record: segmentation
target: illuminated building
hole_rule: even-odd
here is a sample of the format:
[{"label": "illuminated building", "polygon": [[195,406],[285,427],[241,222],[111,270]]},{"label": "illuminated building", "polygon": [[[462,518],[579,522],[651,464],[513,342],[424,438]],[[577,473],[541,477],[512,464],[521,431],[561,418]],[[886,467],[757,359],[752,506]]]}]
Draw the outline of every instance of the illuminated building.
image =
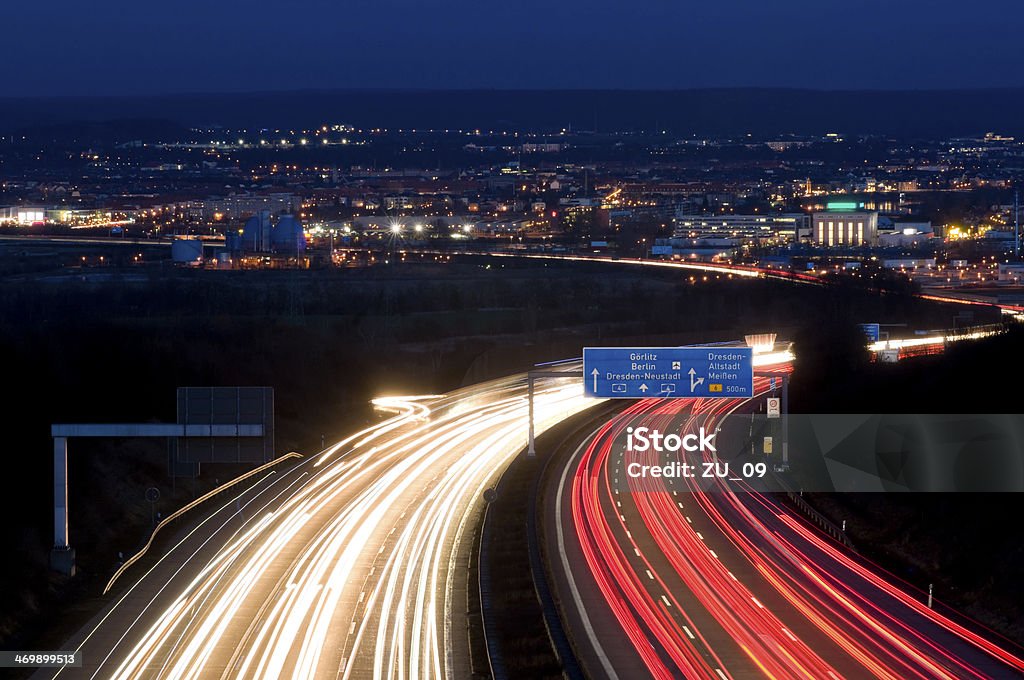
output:
[{"label": "illuminated building", "polygon": [[883,218],[879,218],[878,242],[881,247],[915,247],[930,242],[935,236],[934,230],[930,222],[893,222],[886,220],[889,224],[883,225]]},{"label": "illuminated building", "polygon": [[799,212],[794,214],[768,215],[747,214],[743,215],[699,215],[677,214],[673,221],[673,238],[680,239],[727,238],[758,241],[780,239],[791,241],[796,240],[809,234],[808,216]]},{"label": "illuminated building", "polygon": [[829,203],[826,211],[813,213],[812,241],[815,245],[825,247],[847,247],[874,246],[878,244],[878,213],[859,210],[857,203]]},{"label": "illuminated building", "polygon": [[74,227],[94,227],[98,228],[123,225],[131,222],[125,214],[117,213],[102,209],[93,209],[23,205],[24,206],[0,207],[0,223],[21,226],[29,226],[45,224],[56,224]]},{"label": "illuminated building", "polygon": [[30,226],[34,224],[40,224],[46,222],[46,212],[45,208],[28,206],[16,206],[14,207],[7,207],[0,209],[0,222],[14,223],[20,226]]},{"label": "illuminated building", "polygon": [[188,212],[198,218],[208,220],[227,220],[240,219],[266,210],[274,214],[289,210],[300,203],[294,194],[287,192],[273,192],[264,194],[254,194],[250,193],[234,194],[222,197],[214,197],[190,202]]}]

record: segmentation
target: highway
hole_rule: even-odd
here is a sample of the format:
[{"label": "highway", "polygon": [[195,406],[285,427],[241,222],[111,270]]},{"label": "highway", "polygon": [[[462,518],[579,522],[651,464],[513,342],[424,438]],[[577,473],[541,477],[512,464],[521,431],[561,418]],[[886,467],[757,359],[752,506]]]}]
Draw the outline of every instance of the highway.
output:
[{"label": "highway", "polygon": [[[466,622],[469,554],[484,492],[526,443],[526,377],[514,376],[438,396],[382,398],[374,403],[393,415],[281,473],[270,473],[257,484],[213,509],[202,521],[175,537],[176,543],[146,573],[125,573],[127,588],[62,648],[82,650],[83,669],[39,671],[35,677],[86,678],[467,678],[471,673]],[[535,404],[537,432],[596,403],[583,397],[579,380],[553,379],[538,382]]]},{"label": "highway", "polygon": [[[776,496],[755,489],[756,481],[630,478],[625,473],[628,462],[657,463],[650,453],[625,452],[623,431],[629,425],[695,430],[698,422],[707,428],[749,405],[735,399],[639,400],[578,445],[559,472],[550,476],[542,514],[547,531],[546,545],[559,602],[583,665],[593,678],[868,678],[1024,678],[1024,660],[1010,643],[994,644],[995,635],[978,635],[980,628],[938,608],[928,609],[923,595],[815,530]],[[767,391],[767,378],[757,378],[755,392]]]},{"label": "highway", "polygon": [[[38,672],[39,678],[465,678],[471,675],[467,622],[470,550],[484,492],[526,443],[526,386],[523,374],[468,387],[446,395],[380,398],[374,404],[392,415],[225,500],[179,534],[153,566],[129,569],[110,604],[61,648],[82,650],[84,668]],[[951,613],[926,607],[922,595],[821,535],[775,497],[742,482],[717,481],[714,488],[688,480],[623,480],[622,429],[628,424],[709,426],[750,404],[740,399],[650,400],[626,403],[623,416],[609,421],[579,445],[552,480],[542,514],[555,591],[584,666],[594,678],[1000,678],[1024,676],[1020,654]],[[579,377],[540,381],[536,398],[537,432],[598,402],[583,397]],[[757,368],[788,371],[790,353],[756,355]],[[768,379],[757,377],[754,391],[764,394]]]}]

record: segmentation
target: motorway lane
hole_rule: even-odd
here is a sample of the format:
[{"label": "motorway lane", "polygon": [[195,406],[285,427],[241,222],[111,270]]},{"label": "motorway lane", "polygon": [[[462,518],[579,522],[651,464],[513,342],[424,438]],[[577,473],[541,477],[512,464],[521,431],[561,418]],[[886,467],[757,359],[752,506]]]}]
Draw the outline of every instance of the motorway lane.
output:
[{"label": "motorway lane", "polygon": [[[688,484],[649,480],[625,490],[613,478],[623,470],[622,452],[609,446],[615,429],[626,427],[622,418],[577,449],[561,475],[553,476],[545,516],[563,528],[548,535],[557,592],[584,663],[593,677],[639,677],[638,666],[650,677],[892,677],[1016,677],[1024,667],[1020,659],[928,609],[876,571],[861,572],[862,562],[852,558],[769,497],[752,491],[705,493]],[[640,402],[630,409],[634,418],[649,418],[651,427],[658,427],[658,410],[720,412],[740,405],[729,400]]]},{"label": "motorway lane", "polygon": [[[549,545],[549,555],[566,550],[559,581],[569,595],[560,598],[564,604],[575,601],[565,572],[570,572],[586,613],[569,608],[570,629],[580,632],[580,618],[587,615],[596,635],[577,634],[577,643],[589,672],[593,677],[750,677],[758,674],[758,668],[744,652],[742,636],[737,625],[727,626],[710,613],[727,614],[735,603],[713,603],[718,609],[705,608],[707,599],[727,589],[723,583],[706,580],[700,563],[686,565],[690,582],[682,579],[683,567],[675,567],[654,536],[631,493],[626,492],[610,470],[622,470],[622,450],[616,452],[617,465],[598,465],[595,474],[570,475],[581,467],[579,462],[588,447],[580,446],[561,477],[551,483],[561,488],[562,504],[548,502],[548,511],[559,512],[565,526],[584,532],[605,545],[605,549],[588,556],[578,533],[561,545]],[[731,580],[744,578],[744,561],[731,555],[727,545],[716,540],[710,521],[684,506],[690,494],[674,490],[666,493],[672,514],[687,522],[685,531],[675,526],[666,537],[671,544],[688,537],[683,554],[701,555],[705,562],[713,560],[736,566],[721,571]],[[603,523],[590,523],[572,498],[580,486],[603,490],[599,509]],[[621,417],[612,430],[638,424],[635,418],[651,408],[651,403],[643,403],[626,417]],[[661,428],[656,416],[643,424]],[[649,494],[637,492],[637,498],[645,499]],[[637,668],[647,668],[642,676]]]},{"label": "motorway lane", "polygon": [[605,599],[588,569],[582,541],[577,540],[570,495],[565,485],[568,474],[583,450],[591,444],[596,436],[596,431],[581,442],[559,474],[546,475],[541,500],[540,523],[542,531],[543,550],[548,566],[552,592],[558,605],[564,626],[571,640],[579,662],[588,677],[617,679],[622,669],[643,669],[643,660],[638,643],[624,634],[613,609],[616,603]]},{"label": "motorway lane", "polygon": [[194,526],[177,533],[168,552],[142,575],[131,572],[121,578],[135,580],[124,593],[115,592],[111,603],[65,643],[63,649],[81,649],[84,653],[84,663],[81,669],[40,669],[33,678],[64,677],[91,677],[102,667],[108,654],[119,645],[133,644],[141,634],[143,628],[132,625],[151,611],[170,601],[173,584],[194,578],[205,555],[212,553],[219,542],[227,543],[239,534],[247,519],[257,514],[275,511],[304,475],[301,465],[283,471],[271,470],[259,481],[237,494],[233,493],[226,501],[221,497],[209,502],[216,508]]},{"label": "motorway lane", "polygon": [[[525,445],[527,403],[523,375],[473,386],[441,397],[380,399],[375,403],[398,414],[279,474],[268,477],[253,490],[225,504],[141,577],[128,591],[64,646],[83,651],[84,669],[38,673],[39,677],[128,678],[132,677],[461,678],[470,674],[465,615],[466,556],[473,523],[478,520],[481,493]],[[577,379],[541,381],[536,395],[538,431],[595,403],[582,397],[582,387]]]},{"label": "motorway lane", "polygon": [[[1013,645],[998,646],[973,632],[974,625],[962,623],[926,606],[924,595],[896,582],[893,577],[812,530],[802,517],[770,495],[759,493],[742,483],[719,486],[718,493],[693,493],[693,498],[735,549],[756,567],[762,586],[754,588],[768,606],[771,596],[788,607],[798,609],[805,629],[812,625],[820,637],[823,633],[861,667],[846,674],[856,678],[868,672],[879,677],[904,678],[908,677],[993,678],[1020,677],[1024,667],[1019,649],[1008,651]],[[791,629],[803,640],[794,620]],[[826,654],[826,658],[844,658]]]},{"label": "motorway lane", "polygon": [[[868,647],[887,637],[885,644],[898,649],[899,654],[909,654],[904,646],[919,650],[919,666],[932,665],[934,675],[947,674],[952,677],[1024,677],[1021,650],[993,633],[979,634],[980,626],[938,605],[931,611],[926,606],[927,595],[897,579],[866,560],[817,533],[810,525],[775,498],[757,493],[738,493],[729,502],[717,504],[721,515],[715,522],[733,525],[745,522],[763,534],[766,540],[752,540],[745,550],[760,562],[772,564],[771,570],[778,574],[792,569],[801,575],[790,584],[776,584],[777,591],[793,593],[789,597],[810,602],[819,609],[828,607],[833,620],[856,615],[865,626],[849,626],[851,638],[860,638],[861,646]],[[752,514],[752,522],[742,516]],[[877,628],[873,620],[884,624]]]}]

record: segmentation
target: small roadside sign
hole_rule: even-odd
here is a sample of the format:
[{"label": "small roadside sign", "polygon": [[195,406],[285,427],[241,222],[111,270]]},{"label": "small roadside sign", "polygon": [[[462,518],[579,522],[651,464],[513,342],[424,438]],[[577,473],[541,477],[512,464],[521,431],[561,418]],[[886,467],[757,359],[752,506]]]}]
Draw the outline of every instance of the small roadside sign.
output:
[{"label": "small roadside sign", "polygon": [[873,343],[879,341],[881,336],[880,327],[880,323],[863,323],[858,325],[868,341]]}]

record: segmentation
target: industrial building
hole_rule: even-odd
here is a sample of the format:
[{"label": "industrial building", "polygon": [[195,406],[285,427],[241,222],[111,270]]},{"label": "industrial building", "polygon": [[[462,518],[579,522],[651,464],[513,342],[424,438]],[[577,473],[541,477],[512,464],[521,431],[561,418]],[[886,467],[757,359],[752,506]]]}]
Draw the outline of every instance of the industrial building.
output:
[{"label": "industrial building", "polygon": [[935,238],[934,230],[930,222],[893,222],[885,218],[879,218],[878,227],[878,242],[881,247],[917,247],[928,243]]},{"label": "industrial building", "polygon": [[185,207],[185,212],[192,217],[208,221],[228,221],[235,220],[264,211],[268,211],[273,214],[291,210],[293,206],[298,205],[298,198],[291,192],[272,192],[263,194],[246,193],[188,201]]},{"label": "industrial building", "polygon": [[304,252],[306,248],[306,241],[305,234],[300,221],[292,214],[281,215],[271,232],[270,242],[272,252],[297,255]]},{"label": "industrial building", "polygon": [[0,207],[0,224],[24,227],[52,224],[83,227],[95,227],[99,228],[126,225],[134,221],[125,214],[102,209],[23,205]]},{"label": "industrial building", "polygon": [[273,217],[269,210],[262,210],[249,217],[241,229],[229,229],[225,235],[225,250],[218,255],[217,268],[309,268],[310,260],[305,256],[307,244],[305,232],[300,221],[295,215],[288,213]]},{"label": "industrial building", "polygon": [[233,253],[273,253],[289,256],[300,256],[306,251],[306,237],[300,221],[292,213],[278,216],[276,224],[272,223],[271,213],[267,210],[262,210],[249,218],[241,230],[226,232],[226,248]]},{"label": "industrial building", "polygon": [[674,220],[673,238],[686,239],[728,238],[743,241],[770,241],[775,240],[794,241],[809,235],[809,220],[807,214],[793,213],[774,215],[742,214],[709,215],[677,214]]},{"label": "industrial building", "polygon": [[1016,263],[1000,263],[998,266],[998,280],[1002,282],[1011,282],[1018,285],[1024,278],[1024,264]]},{"label": "industrial building", "polygon": [[198,238],[191,236],[175,236],[171,243],[171,252],[172,262],[177,265],[192,266],[197,266],[202,264],[203,260],[203,242]]}]

